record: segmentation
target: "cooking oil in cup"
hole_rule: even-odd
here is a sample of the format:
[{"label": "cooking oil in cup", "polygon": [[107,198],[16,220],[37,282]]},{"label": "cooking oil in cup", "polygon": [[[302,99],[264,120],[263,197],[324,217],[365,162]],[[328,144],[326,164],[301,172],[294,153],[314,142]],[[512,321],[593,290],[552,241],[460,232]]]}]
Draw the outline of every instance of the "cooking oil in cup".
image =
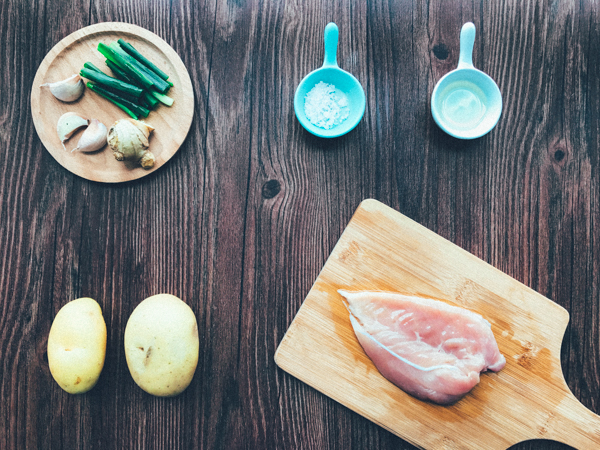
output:
[{"label": "cooking oil in cup", "polygon": [[441,105],[441,109],[442,119],[451,126],[456,129],[472,129],[479,125],[485,116],[487,107],[487,99],[485,93],[475,84],[469,81],[463,80],[458,80],[449,84],[442,92],[439,98]]},{"label": "cooking oil in cup", "polygon": [[502,110],[502,98],[499,88],[492,78],[473,66],[472,55],[475,36],[475,25],[469,21],[461,27],[459,61],[456,69],[443,76],[434,87],[431,100],[431,111],[434,120],[441,129],[452,136],[461,139],[473,139],[483,136],[493,129],[500,117]]}]

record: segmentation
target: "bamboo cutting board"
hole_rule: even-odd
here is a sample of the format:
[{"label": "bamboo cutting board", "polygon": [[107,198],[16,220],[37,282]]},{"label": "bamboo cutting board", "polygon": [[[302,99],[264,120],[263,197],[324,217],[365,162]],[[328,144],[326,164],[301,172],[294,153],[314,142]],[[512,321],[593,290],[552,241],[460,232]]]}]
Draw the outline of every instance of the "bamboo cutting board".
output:
[{"label": "bamboo cutting board", "polygon": [[[565,309],[405,216],[375,200],[366,200],[360,205],[337,244],[279,346],[275,356],[276,363],[284,370],[351,409],[417,446],[428,449],[453,449],[463,448],[504,449],[522,441],[536,438],[557,440],[581,449],[600,449],[600,417],[583,406],[572,394],[565,383],[560,362],[561,343],[569,318]],[[506,367],[498,373],[482,373],[480,383],[468,394],[452,406],[440,406],[413,398],[383,378],[363,351],[354,334],[347,311],[337,290],[342,288],[352,290],[383,290],[430,297],[478,312],[490,322],[501,352],[507,359]]]}]

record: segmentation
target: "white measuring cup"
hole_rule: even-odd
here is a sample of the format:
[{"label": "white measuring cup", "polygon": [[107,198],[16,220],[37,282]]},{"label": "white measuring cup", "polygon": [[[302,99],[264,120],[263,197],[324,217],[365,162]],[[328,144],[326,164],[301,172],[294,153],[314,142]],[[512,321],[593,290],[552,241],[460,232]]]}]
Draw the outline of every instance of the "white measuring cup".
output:
[{"label": "white measuring cup", "polygon": [[493,129],[500,117],[502,110],[502,99],[500,91],[493,79],[473,66],[472,55],[476,32],[475,25],[469,21],[463,25],[460,35],[460,51],[458,67],[440,79],[433,91],[431,101],[431,109],[433,117],[438,126],[451,136],[462,139],[473,139],[483,136]]}]

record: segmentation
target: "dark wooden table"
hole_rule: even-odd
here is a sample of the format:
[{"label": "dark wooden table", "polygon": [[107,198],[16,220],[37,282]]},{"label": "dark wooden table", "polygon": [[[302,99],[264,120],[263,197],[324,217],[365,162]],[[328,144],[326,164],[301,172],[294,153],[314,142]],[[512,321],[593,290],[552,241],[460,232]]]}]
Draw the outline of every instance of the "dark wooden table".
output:
[{"label": "dark wooden table", "polygon": [[[412,446],[275,367],[274,352],[357,205],[366,197],[380,200],[565,307],[572,317],[562,347],[562,368],[571,391],[591,410],[600,414],[600,9],[594,2],[352,1],[96,1],[88,2],[4,0],[0,12],[0,449],[48,448],[361,449],[408,449]],[[62,38],[84,26],[105,21],[131,22],[155,32],[178,52],[191,74],[196,99],[193,126],[179,153],[160,170],[137,181],[114,185],[86,181],[61,167],[44,148],[34,130],[29,95],[36,70],[47,52]],[[123,333],[129,315],[141,300],[160,291],[175,294],[193,307],[200,329],[200,360],[193,382],[181,396],[166,399],[149,396],[135,385],[128,371],[123,350]],[[497,80],[505,105],[498,127],[482,138],[465,142],[447,136],[434,124],[428,104],[436,80],[457,65],[460,26],[469,20],[478,26],[473,63]],[[303,76],[323,63],[322,28],[334,20],[340,29],[339,65],[354,74],[364,86],[368,105],[363,120],[351,134],[331,141],[315,138],[300,126],[293,112],[293,92]],[[108,328],[107,359],[98,385],[86,395],[74,396],[64,393],[50,376],[46,352],[47,338],[54,315],[67,301],[88,295],[100,302]],[[521,449],[568,448],[561,444],[535,440],[515,447]]]}]

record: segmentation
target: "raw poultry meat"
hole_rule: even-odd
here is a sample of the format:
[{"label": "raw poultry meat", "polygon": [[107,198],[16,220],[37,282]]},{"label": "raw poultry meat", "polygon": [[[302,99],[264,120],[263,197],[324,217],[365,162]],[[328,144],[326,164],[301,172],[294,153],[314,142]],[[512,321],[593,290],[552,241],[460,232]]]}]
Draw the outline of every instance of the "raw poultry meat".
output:
[{"label": "raw poultry meat", "polygon": [[507,364],[504,356],[500,353],[489,322],[477,313],[436,300],[385,292],[366,291],[352,292],[340,290],[340,294],[346,299],[352,325],[360,344],[383,376],[408,393],[420,399],[446,405],[453,403],[470,391],[479,381],[481,372],[486,370],[499,371]]}]

